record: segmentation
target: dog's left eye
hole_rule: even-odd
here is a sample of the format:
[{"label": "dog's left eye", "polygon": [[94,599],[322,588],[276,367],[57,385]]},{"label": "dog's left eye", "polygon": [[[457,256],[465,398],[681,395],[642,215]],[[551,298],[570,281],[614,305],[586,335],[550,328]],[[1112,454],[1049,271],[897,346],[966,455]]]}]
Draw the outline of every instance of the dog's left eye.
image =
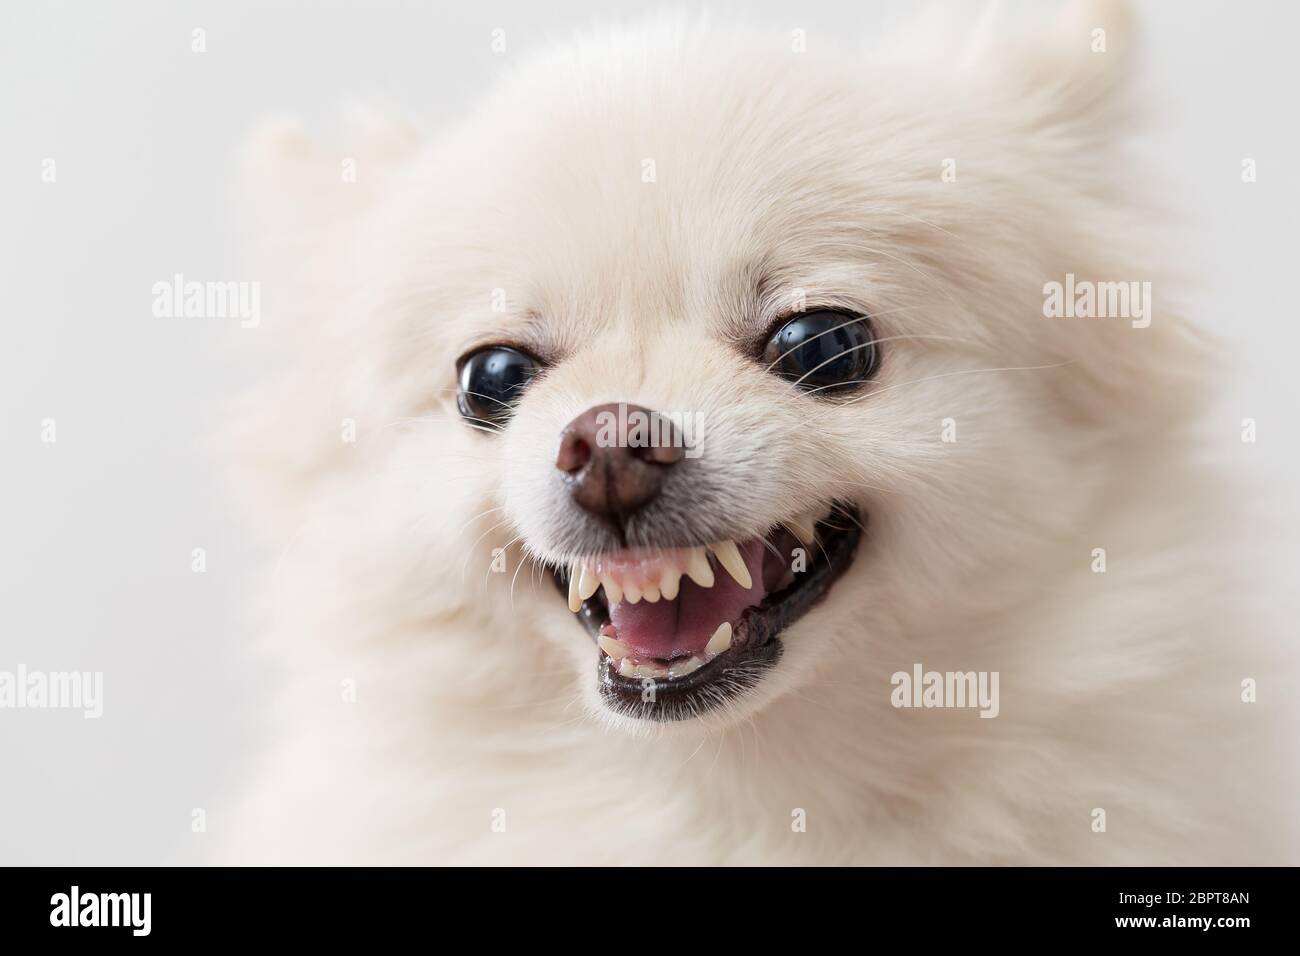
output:
[{"label": "dog's left eye", "polygon": [[539,370],[541,363],[525,352],[508,346],[490,346],[471,353],[460,360],[459,383],[457,398],[459,411],[470,423],[498,430],[511,415],[523,389]]},{"label": "dog's left eye", "polygon": [[873,332],[867,317],[838,311],[820,310],[794,316],[781,325],[768,341],[763,356],[770,370],[809,391],[830,392],[852,388],[866,381],[877,367],[879,359]]}]

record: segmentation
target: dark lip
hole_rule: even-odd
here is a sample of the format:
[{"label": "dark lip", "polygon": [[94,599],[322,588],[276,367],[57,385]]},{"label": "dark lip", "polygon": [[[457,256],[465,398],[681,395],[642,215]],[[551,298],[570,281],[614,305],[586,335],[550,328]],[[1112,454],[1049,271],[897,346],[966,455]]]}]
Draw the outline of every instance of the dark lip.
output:
[{"label": "dark lip", "polygon": [[[779,660],[784,648],[778,635],[822,600],[852,563],[865,529],[859,508],[837,502],[828,517],[817,524],[818,544],[808,549],[809,567],[784,589],[768,595],[759,606],[747,609],[736,626],[732,648],[690,674],[676,678],[631,678],[618,674],[607,655],[598,652],[597,678],[601,696],[613,709],[627,716],[659,721],[691,719],[721,705],[756,685]],[[609,617],[602,590],[597,592],[575,615],[594,642]],[[568,574],[559,572],[552,575],[562,596],[567,598]]]}]

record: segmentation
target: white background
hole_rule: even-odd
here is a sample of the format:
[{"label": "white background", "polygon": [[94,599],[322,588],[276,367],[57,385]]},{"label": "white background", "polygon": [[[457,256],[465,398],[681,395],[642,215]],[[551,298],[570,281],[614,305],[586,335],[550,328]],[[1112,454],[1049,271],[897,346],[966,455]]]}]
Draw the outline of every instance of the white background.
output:
[{"label": "white background", "polygon": [[[234,154],[249,129],[268,113],[297,113],[327,136],[349,97],[403,104],[431,128],[464,111],[512,58],[617,11],[610,3],[87,3],[6,3],[0,19],[0,443],[0,668],[104,671],[104,717],[92,722],[76,712],[0,710],[0,863],[139,863],[198,860],[223,825],[223,814],[258,743],[258,713],[275,706],[275,674],[251,658],[251,595],[277,559],[258,550],[202,441],[220,419],[222,403],[257,376],[257,362],[238,348],[251,332],[229,319],[157,319],[151,313],[151,285],[178,272],[200,279],[256,279],[241,260],[231,190]],[[1279,491],[1276,518],[1292,521],[1297,431],[1297,241],[1297,5],[1290,2],[1140,2],[1145,37],[1139,58],[1157,123],[1140,145],[1159,175],[1155,184],[1187,218],[1188,245],[1196,254],[1198,317],[1226,341],[1220,377],[1205,386],[1226,393],[1207,427],[1232,442],[1244,416],[1260,421],[1251,468]],[[895,4],[789,1],[710,5],[720,23],[739,16],[808,32],[810,45],[869,37]],[[191,809],[207,809],[209,833],[190,832]],[[1241,183],[1242,157],[1257,159],[1259,182]],[[491,54],[491,30],[506,29],[508,54]],[[191,550],[207,549],[208,573],[190,572]],[[44,418],[57,419],[57,445],[39,441]],[[207,53],[191,53],[191,30],[207,30]],[[45,158],[57,160],[57,183],[41,183]],[[1259,574],[1291,577],[1294,557]]]}]

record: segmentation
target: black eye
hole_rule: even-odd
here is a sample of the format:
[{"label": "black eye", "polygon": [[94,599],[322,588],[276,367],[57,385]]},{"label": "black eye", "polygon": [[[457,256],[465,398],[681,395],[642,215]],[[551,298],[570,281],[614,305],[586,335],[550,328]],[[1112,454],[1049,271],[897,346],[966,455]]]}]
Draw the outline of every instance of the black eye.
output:
[{"label": "black eye", "polygon": [[821,310],[795,315],[780,326],[766,344],[763,359],[773,372],[807,390],[827,393],[858,387],[874,372],[878,364],[878,354],[871,326],[866,317],[841,312]]},{"label": "black eye", "polygon": [[459,411],[472,424],[482,427],[496,429],[502,426],[511,415],[523,389],[540,368],[539,362],[525,352],[505,346],[488,346],[462,358],[460,364],[457,400]]}]

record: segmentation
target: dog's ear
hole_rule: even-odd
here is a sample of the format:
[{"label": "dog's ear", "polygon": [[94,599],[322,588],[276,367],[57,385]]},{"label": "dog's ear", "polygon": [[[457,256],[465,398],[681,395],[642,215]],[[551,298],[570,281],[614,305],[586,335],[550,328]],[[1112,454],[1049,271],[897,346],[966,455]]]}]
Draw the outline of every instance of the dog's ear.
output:
[{"label": "dog's ear", "polygon": [[1140,298],[1143,315],[1100,317],[1046,317],[1031,324],[1024,340],[1036,348],[1026,361],[1069,364],[1073,371],[1051,378],[1074,414],[1111,423],[1130,421],[1139,428],[1157,421],[1184,420],[1204,404],[1216,342],[1186,318],[1193,291],[1177,236],[1165,232],[1165,213],[1144,184],[1140,163],[1126,153],[1129,136],[1142,114],[1134,73],[1137,39],[1134,12],[1125,0],[1073,0],[1031,33],[1008,34],[1007,44],[998,43],[998,27],[986,24],[978,56],[998,61],[997,100],[1016,104],[1006,116],[1031,163],[1024,174],[1034,195],[1051,200],[1044,208],[1061,217],[1060,224],[1041,222],[1034,250],[1044,271],[1033,279],[1043,283],[1043,303],[1052,289],[1077,280],[1095,288],[1123,284]]},{"label": "dog's ear", "polygon": [[278,119],[264,122],[243,146],[238,190],[254,277],[265,286],[268,310],[256,332],[239,338],[246,347],[289,358],[278,374],[241,398],[225,429],[214,439],[233,469],[233,478],[263,510],[266,522],[288,534],[302,524],[303,486],[347,460],[349,445],[340,440],[340,422],[357,413],[358,404],[337,398],[343,391],[340,356],[352,356],[358,343],[343,333],[366,241],[369,212],[398,186],[396,182],[420,148],[422,138],[413,123],[390,115],[356,111],[346,122],[337,147],[315,139],[296,120]]},{"label": "dog's ear", "polygon": [[366,215],[418,150],[423,137],[411,121],[393,114],[352,108],[344,118],[344,129],[337,146],[312,138],[298,120],[286,118],[268,119],[250,136],[242,152],[238,191],[257,273],[273,277],[276,288],[314,293],[309,297],[318,298],[333,279],[339,282]]},{"label": "dog's ear", "polygon": [[1015,125],[1013,139],[1034,155],[1034,168],[1048,180],[1034,187],[1053,197],[1052,213],[1069,218],[1059,229],[1048,226],[1037,247],[1045,267],[1043,293],[1070,278],[1108,287],[1120,282],[1141,297],[1144,314],[1103,318],[1052,318],[1036,323],[1032,341],[1052,360],[1070,364],[1074,373],[1055,378],[1076,413],[1114,423],[1130,418],[1136,423],[1185,419],[1203,404],[1215,340],[1186,319],[1192,292],[1176,236],[1166,234],[1161,203],[1149,191],[1140,166],[1127,156],[1127,142],[1144,114],[1134,67],[1138,49],[1136,16],[1128,0],[1072,0],[1040,28],[1020,35],[999,59],[996,38],[987,36],[985,54],[1001,61],[999,100],[1017,105],[1007,114]]},{"label": "dog's ear", "polygon": [[1056,17],[1037,31],[1019,38],[1020,49],[1004,61],[1012,73],[1011,81],[1019,87],[1025,114],[1036,132],[1069,140],[1073,145],[1111,137],[1131,121],[1127,91],[1134,65],[1137,25],[1128,0],[1070,0]]},{"label": "dog's ear", "polygon": [[246,143],[241,158],[241,180],[247,195],[256,205],[260,219],[286,227],[325,226],[365,206],[419,146],[423,138],[413,122],[401,115],[353,107],[346,112],[340,144],[330,146],[310,136],[299,119],[284,117],[268,119],[256,128]]}]

